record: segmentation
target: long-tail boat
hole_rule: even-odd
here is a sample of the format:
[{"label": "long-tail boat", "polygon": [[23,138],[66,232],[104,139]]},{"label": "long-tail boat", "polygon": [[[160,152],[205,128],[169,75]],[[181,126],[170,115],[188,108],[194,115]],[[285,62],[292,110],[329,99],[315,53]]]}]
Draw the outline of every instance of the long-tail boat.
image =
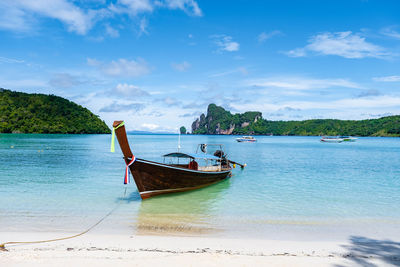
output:
[{"label": "long-tail boat", "polygon": [[342,138],[337,137],[323,136],[320,140],[321,142],[334,143],[340,143],[344,141],[344,139]]},{"label": "long-tail boat", "polygon": [[[158,195],[177,192],[181,192],[201,188],[221,181],[231,177],[232,163],[235,168],[235,164],[239,164],[242,168],[245,166],[227,159],[225,154],[222,149],[216,150],[214,154],[206,154],[207,145],[203,144],[199,145],[200,153],[193,154],[177,152],[164,155],[164,162],[162,163],[136,158],[133,154],[129,145],[125,128],[123,121],[114,121],[113,127],[127,166],[125,176],[125,183],[128,183],[129,169],[132,174],[140,195],[142,199],[144,199]],[[207,163],[206,166],[199,165],[197,161],[203,161]],[[166,163],[165,159],[178,161]]]},{"label": "long-tail boat", "polygon": [[239,138],[236,138],[236,141],[239,142],[256,142],[257,140],[252,136],[243,136]]}]

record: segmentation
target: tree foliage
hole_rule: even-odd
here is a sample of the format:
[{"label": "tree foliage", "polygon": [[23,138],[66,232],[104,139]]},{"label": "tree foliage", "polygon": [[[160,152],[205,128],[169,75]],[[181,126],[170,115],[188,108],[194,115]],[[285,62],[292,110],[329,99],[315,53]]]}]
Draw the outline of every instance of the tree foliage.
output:
[{"label": "tree foliage", "polygon": [[182,134],[186,134],[187,132],[186,128],[183,126],[181,126],[180,129],[180,133]]},{"label": "tree foliage", "polygon": [[308,136],[329,135],[333,136],[340,135],[369,136],[400,136],[400,116],[388,116],[377,119],[357,120],[316,119],[300,121],[272,121],[263,119],[261,112],[246,112],[242,114],[232,114],[221,107],[219,107],[214,104],[210,104],[207,111],[207,116],[200,117],[200,120],[196,120],[192,125],[192,132],[195,134],[219,134],[218,130],[218,125],[224,130],[230,127],[234,126],[233,134],[248,134],[263,135],[267,134],[280,135],[295,135]]},{"label": "tree foliage", "polygon": [[102,120],[87,109],[75,103],[63,98],[54,95],[36,94],[29,94],[20,92],[16,92],[0,88],[0,133],[66,133],[75,134],[88,133],[92,134],[103,133],[110,133],[110,129]]}]

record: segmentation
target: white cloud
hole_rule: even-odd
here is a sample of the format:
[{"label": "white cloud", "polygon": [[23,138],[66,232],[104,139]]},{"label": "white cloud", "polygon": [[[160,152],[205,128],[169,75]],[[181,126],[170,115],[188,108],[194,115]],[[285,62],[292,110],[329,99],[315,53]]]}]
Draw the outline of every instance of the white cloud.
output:
[{"label": "white cloud", "polygon": [[395,75],[393,76],[378,77],[374,77],[373,79],[374,81],[383,82],[399,82],[400,80],[400,76]]},{"label": "white cloud", "polygon": [[234,39],[230,36],[224,35],[214,35],[210,37],[214,39],[214,43],[219,47],[217,51],[221,52],[225,51],[230,52],[238,51],[240,47],[240,44],[237,42],[235,42],[231,39]]},{"label": "white cloud", "polygon": [[183,115],[179,115],[179,117],[189,117],[191,118],[200,116],[202,113],[203,112],[198,111],[194,111],[196,112],[181,114]]},{"label": "white cloud", "polygon": [[119,59],[115,61],[114,60],[109,63],[105,63],[95,59],[87,58],[87,62],[89,66],[93,66],[97,68],[104,74],[109,76],[120,77],[137,77],[145,75],[151,72],[147,63],[142,59],[135,60]]},{"label": "white cloud", "polygon": [[243,75],[247,75],[248,73],[248,72],[247,68],[243,67],[241,67],[227,71],[219,72],[208,76],[211,77],[220,77],[228,75],[235,74],[239,73]]},{"label": "white cloud", "polygon": [[368,42],[359,34],[353,34],[350,30],[345,32],[330,33],[330,32],[320,34],[313,37],[309,40],[309,44],[303,48],[298,48],[287,52],[286,55],[293,57],[301,57],[306,56],[308,52],[312,52],[323,55],[334,55],[346,58],[358,59],[367,57],[378,58],[384,58],[390,56],[390,53],[386,52],[385,49],[379,46]]},{"label": "white cloud", "polygon": [[115,38],[119,37],[119,31],[115,29],[108,24],[107,23],[105,27],[106,33],[106,34],[113,38]]},{"label": "white cloud", "polygon": [[375,89],[367,89],[369,90],[364,90],[360,92],[357,96],[358,97],[365,97],[378,96],[382,95],[380,91]]},{"label": "white cloud", "polygon": [[273,31],[268,33],[264,32],[260,33],[257,38],[259,40],[257,41],[261,43],[275,36],[282,35],[282,33],[280,31],[276,30]]},{"label": "white cloud", "polygon": [[83,83],[78,77],[67,73],[55,73],[49,82],[50,85],[57,88],[70,88],[79,85]]},{"label": "white cloud", "polygon": [[192,0],[166,0],[165,3],[168,8],[173,9],[180,9],[187,13],[188,14],[196,16],[203,16],[202,11],[199,7],[196,1]]},{"label": "white cloud", "polygon": [[171,63],[172,68],[173,68],[178,71],[183,72],[188,70],[191,66],[191,64],[185,61],[181,63]]},{"label": "white cloud", "polygon": [[142,18],[140,21],[139,28],[139,35],[146,34],[148,34],[147,28],[148,26],[148,22],[146,18]]},{"label": "white cloud", "polygon": [[304,48],[298,48],[291,50],[285,53],[289,56],[292,57],[302,57],[306,56],[306,49]]},{"label": "white cloud", "polygon": [[182,104],[181,101],[178,100],[174,98],[167,96],[169,97],[161,98],[163,99],[158,99],[159,102],[163,103],[169,107],[176,106],[180,106]]},{"label": "white cloud", "polygon": [[0,63],[22,63],[26,62],[24,60],[20,60],[11,58],[4,57],[0,57]]},{"label": "white cloud", "polygon": [[132,16],[136,16],[138,13],[151,12],[153,11],[154,7],[152,3],[148,0],[118,0],[114,6],[114,4],[110,5],[110,8],[113,12],[118,13],[128,13],[132,15]]},{"label": "white cloud", "polygon": [[144,109],[145,105],[141,103],[133,103],[125,104],[114,101],[113,103],[100,108],[99,112],[111,113],[124,112],[137,112]]},{"label": "white cloud", "polygon": [[100,66],[102,63],[99,61],[95,59],[91,58],[87,58],[87,64],[90,66]]},{"label": "white cloud", "polygon": [[[97,22],[112,17],[116,14],[121,15],[128,14],[131,18],[135,18],[141,14],[154,12],[155,8],[165,8],[173,10],[181,10],[190,15],[197,16],[202,16],[202,12],[195,0],[166,0],[162,1],[140,0],[118,0],[113,3],[109,3],[105,1],[99,1],[96,5],[97,9],[90,9],[88,5],[84,2],[72,0],[4,0],[0,2],[0,13],[6,15],[0,17],[0,29],[27,33],[31,32],[38,27],[41,18],[53,19],[61,22],[66,26],[68,31],[83,35],[87,34]],[[112,37],[118,37],[117,31],[108,25],[105,32]],[[140,33],[146,33],[147,21],[142,19],[139,25]]]},{"label": "white cloud", "polygon": [[391,26],[393,27],[387,27],[381,30],[381,34],[385,35],[389,37],[395,38],[396,39],[400,39],[400,32],[399,32],[393,29],[396,27]]},{"label": "white cloud", "polygon": [[137,97],[144,96],[149,96],[150,94],[145,91],[141,89],[137,86],[124,83],[125,84],[118,84],[111,92],[118,95],[125,96]]},{"label": "white cloud", "polygon": [[14,80],[11,79],[9,80],[3,78],[5,77],[1,78],[0,77],[0,81],[1,87],[6,88],[13,89],[11,90],[22,88],[20,89],[24,89],[28,88],[31,89],[36,88],[34,89],[41,88],[46,88],[47,90],[48,85],[48,81],[39,79],[31,78],[33,79],[25,79],[21,78]]},{"label": "white cloud", "polygon": [[400,106],[400,97],[396,96],[380,95],[382,96],[376,96],[368,98],[350,98],[342,99],[331,101],[318,101],[313,102],[309,101],[285,102],[289,105],[297,107],[295,108],[306,109],[341,109],[345,110],[365,108],[377,108],[396,107]]},{"label": "white cloud", "polygon": [[32,22],[33,18],[27,14],[25,11],[20,8],[14,3],[10,1],[0,1],[0,14],[7,14],[7,16],[0,16],[0,29],[21,32],[26,32],[30,30]]},{"label": "white cloud", "polygon": [[[158,131],[177,132],[178,128],[183,125],[189,126],[192,122],[192,118],[188,117],[178,117],[183,111],[179,104],[180,100],[170,96],[170,90],[167,95],[165,92],[165,86],[162,86],[164,97],[158,96],[147,95],[145,90],[135,85],[122,83],[118,87],[117,83],[112,90],[97,91],[90,93],[81,94],[75,97],[68,97],[68,99],[72,99],[77,103],[83,105],[96,114],[98,114],[110,127],[115,119],[125,120],[127,130],[145,130]],[[192,93],[188,90],[187,94]],[[180,93],[178,97],[182,97]]]},{"label": "white cloud", "polygon": [[202,16],[202,12],[198,5],[196,1],[192,0],[161,0],[157,1],[143,0],[118,0],[115,4],[111,4],[109,8],[112,11],[119,14],[126,13],[132,16],[136,16],[140,13],[149,13],[153,12],[157,8],[165,8],[175,10],[181,10],[189,15],[198,16]]},{"label": "white cloud", "polygon": [[156,124],[144,123],[142,125],[141,123],[141,128],[147,130],[152,130],[150,131],[158,129],[160,126]]},{"label": "white cloud", "polygon": [[[271,100],[270,97],[260,97],[251,102],[239,103],[232,103],[232,107],[241,112],[251,110],[255,110],[263,112],[263,114],[270,114],[271,112],[282,111],[281,114],[285,109],[285,107],[290,107],[297,112],[301,112],[303,119],[318,118],[351,119],[361,119],[371,117],[367,114],[376,113],[381,113],[390,112],[396,114],[400,113],[400,96],[396,95],[376,95],[374,96],[359,98],[346,98],[333,100],[319,99],[304,101],[279,101]],[[285,116],[280,117],[279,119],[289,120],[293,119],[292,112],[284,112]]]},{"label": "white cloud", "polygon": [[293,90],[302,90],[323,89],[335,87],[356,88],[363,88],[356,83],[350,81],[346,79],[317,79],[297,77],[275,77],[273,78],[259,79],[255,80],[251,80],[246,82],[246,86],[267,88],[268,87],[272,87]]},{"label": "white cloud", "polygon": [[377,96],[369,98],[357,99],[352,98],[350,99],[344,99],[336,101],[333,101],[330,106],[332,108],[350,108],[348,107],[355,108],[378,108],[395,107],[399,107],[400,105],[400,97],[396,96],[383,95],[381,96]]},{"label": "white cloud", "polygon": [[[14,0],[0,4],[0,9],[2,14],[7,14],[7,16],[1,16],[5,18],[0,19],[0,27],[11,30],[24,31],[31,29],[34,16],[45,17],[59,20],[67,26],[68,30],[81,34],[86,34],[88,30],[92,27],[92,21],[96,15],[94,11],[92,10],[85,11],[72,3],[65,0],[54,0],[50,1],[38,0],[34,1],[26,0]],[[14,25],[8,24],[4,21],[9,19],[14,22],[18,22]]]}]

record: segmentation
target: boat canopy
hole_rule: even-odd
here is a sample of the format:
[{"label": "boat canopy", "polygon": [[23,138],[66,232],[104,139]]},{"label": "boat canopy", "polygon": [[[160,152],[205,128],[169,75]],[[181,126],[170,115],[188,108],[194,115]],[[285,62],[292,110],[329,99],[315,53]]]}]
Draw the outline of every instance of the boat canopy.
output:
[{"label": "boat canopy", "polygon": [[208,154],[204,153],[190,153],[172,152],[174,153],[169,153],[162,156],[165,157],[169,157],[186,158],[197,159],[214,160],[220,160],[220,158],[213,155]]}]

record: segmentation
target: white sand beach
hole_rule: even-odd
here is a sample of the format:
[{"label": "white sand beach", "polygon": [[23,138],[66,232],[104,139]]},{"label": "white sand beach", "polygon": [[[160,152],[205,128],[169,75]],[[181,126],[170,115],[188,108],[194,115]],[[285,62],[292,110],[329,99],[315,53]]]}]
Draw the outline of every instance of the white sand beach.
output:
[{"label": "white sand beach", "polygon": [[[265,240],[237,239],[202,237],[186,237],[127,235],[104,235],[96,233],[89,233],[76,238],[49,243],[24,245],[12,245],[6,246],[8,251],[0,251],[0,266],[364,266],[371,264],[378,266],[395,266],[400,264],[400,244],[386,240],[379,242],[371,240],[354,240],[350,242],[291,241]],[[24,241],[50,239],[69,235],[69,233],[30,233],[2,232],[0,236],[1,241]]]}]

